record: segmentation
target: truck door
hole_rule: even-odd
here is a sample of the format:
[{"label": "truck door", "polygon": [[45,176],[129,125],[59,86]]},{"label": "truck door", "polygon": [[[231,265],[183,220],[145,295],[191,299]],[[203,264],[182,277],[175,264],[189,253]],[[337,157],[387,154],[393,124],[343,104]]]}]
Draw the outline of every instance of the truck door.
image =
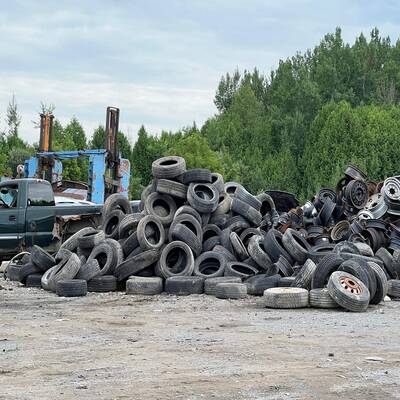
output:
[{"label": "truck door", "polygon": [[25,226],[25,217],[24,208],[21,203],[22,193],[20,193],[18,183],[6,182],[1,184],[0,185],[0,248],[2,253],[16,253],[16,250],[19,246],[22,240]]},{"label": "truck door", "polygon": [[28,183],[26,218],[26,226],[25,245],[28,247],[35,244],[44,247],[48,246],[51,242],[53,238],[53,230],[55,219],[54,200],[54,196],[51,185],[45,181],[36,181]]}]

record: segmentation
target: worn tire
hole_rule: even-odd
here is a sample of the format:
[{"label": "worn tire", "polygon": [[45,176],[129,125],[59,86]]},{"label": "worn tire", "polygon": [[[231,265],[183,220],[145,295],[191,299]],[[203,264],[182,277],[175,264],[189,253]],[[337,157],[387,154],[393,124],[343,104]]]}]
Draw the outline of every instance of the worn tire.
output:
[{"label": "worn tire", "polygon": [[369,288],[369,280],[367,272],[365,270],[362,265],[355,260],[349,259],[350,260],[346,260],[339,266],[338,271],[344,271],[354,276],[359,279]]},{"label": "worn tire", "polygon": [[282,241],[285,248],[292,258],[300,264],[304,264],[308,258],[308,254],[310,249],[310,245],[307,242],[298,232],[291,228],[288,228],[282,237]]},{"label": "worn tire", "polygon": [[87,232],[78,238],[78,247],[84,249],[91,249],[93,248],[105,240],[105,235],[104,231],[99,230],[92,228],[91,231]]},{"label": "worn tire", "polygon": [[165,194],[161,194],[154,192],[147,197],[145,204],[145,209],[148,214],[154,216],[162,225],[166,227],[170,225],[174,218],[177,208],[175,201],[171,196]]},{"label": "worn tire", "polygon": [[298,287],[310,290],[313,276],[317,267],[315,263],[310,259],[307,259],[306,261],[296,276],[294,281],[292,285],[294,287]]},{"label": "worn tire", "polygon": [[24,284],[25,284],[26,280],[29,275],[41,272],[41,271],[36,265],[31,262],[20,267],[19,272],[18,281]]},{"label": "worn tire", "polygon": [[87,290],[90,292],[106,292],[115,291],[117,288],[117,280],[115,276],[111,275],[106,275],[102,276],[98,276],[93,278],[87,282]]},{"label": "worn tire", "polygon": [[306,289],[289,287],[276,287],[265,290],[263,296],[264,303],[267,308],[290,309],[301,308],[308,307],[309,303],[309,294]]},{"label": "worn tire", "polygon": [[241,278],[242,279],[246,279],[258,273],[258,271],[256,268],[249,265],[245,263],[239,262],[228,262],[225,268],[224,275],[225,276],[236,276]]},{"label": "worn tire", "polygon": [[102,213],[103,219],[107,217],[111,212],[117,209],[122,211],[125,214],[132,214],[132,207],[127,197],[126,197],[119,193],[115,193],[110,195],[109,195],[105,201],[105,202],[102,209]]},{"label": "worn tire", "polygon": [[153,161],[152,166],[152,173],[155,178],[168,179],[175,178],[182,174],[186,171],[186,162],[184,158],[176,156],[166,156],[168,157],[163,157]]},{"label": "worn tire", "polygon": [[257,296],[262,296],[265,290],[273,287],[277,287],[281,278],[281,276],[277,274],[270,276],[265,275],[265,274],[256,275],[249,278],[245,281],[247,287],[247,294]]},{"label": "worn tire", "polygon": [[368,262],[369,266],[373,269],[375,274],[377,286],[376,288],[376,292],[374,297],[370,299],[369,303],[375,305],[376,305],[383,301],[383,300],[387,294],[388,290],[388,281],[386,276],[382,268],[377,264],[373,262]]},{"label": "worn tire", "polygon": [[204,292],[205,294],[215,296],[216,294],[216,288],[219,283],[240,283],[242,282],[241,278],[237,277],[218,276],[220,277],[207,278],[204,283]]},{"label": "worn tire", "polygon": [[20,277],[19,279],[20,270],[22,266],[10,262],[7,266],[4,273],[4,278],[9,280],[12,281],[19,281]]},{"label": "worn tire", "polygon": [[116,260],[113,248],[106,242],[102,242],[93,248],[86,262],[89,263],[93,259],[97,260],[100,268],[100,272],[99,275],[105,275],[112,274],[116,266]]},{"label": "worn tire", "polygon": [[164,179],[158,179],[157,182],[156,188],[157,192],[162,194],[171,196],[174,198],[182,200],[186,200],[187,198],[187,192],[188,188],[189,187],[184,184],[175,181]]},{"label": "worn tire", "polygon": [[34,245],[31,249],[31,261],[40,271],[44,272],[56,264],[56,262],[53,256],[52,256],[46,251],[40,247],[36,245]]},{"label": "worn tire", "polygon": [[174,276],[166,279],[165,286],[165,292],[172,294],[179,295],[202,294],[204,291],[204,278],[197,276]]},{"label": "worn tire", "polygon": [[313,275],[312,282],[312,286],[311,284],[312,289],[323,288],[328,280],[330,276],[333,272],[337,270],[344,260],[340,256],[335,253],[331,253],[323,258],[317,265],[317,267]]},{"label": "worn tire", "polygon": [[400,280],[395,280],[393,279],[388,281],[388,290],[387,294],[392,298],[400,298]]},{"label": "worn tire", "polygon": [[75,297],[86,296],[87,292],[87,284],[86,280],[76,279],[61,280],[57,282],[56,287],[56,294],[61,297]]},{"label": "worn tire", "polygon": [[266,251],[270,257],[273,262],[277,262],[280,256],[283,255],[290,263],[294,262],[292,258],[285,248],[282,240],[283,236],[282,233],[275,229],[270,229],[264,238],[264,247]]},{"label": "worn tire", "polygon": [[94,228],[92,227],[85,227],[77,232],[71,236],[65,241],[62,243],[57,254],[63,249],[70,250],[68,251],[75,252],[79,245],[78,239],[88,233],[92,232]]},{"label": "worn tire", "polygon": [[309,296],[310,306],[316,308],[331,309],[338,308],[339,306],[336,302],[331,296],[327,288],[320,288],[316,289],[312,289],[309,293]]},{"label": "worn tire", "polygon": [[143,214],[139,213],[135,213],[133,214],[127,214],[121,221],[119,227],[119,239],[125,239],[132,235],[137,229],[138,224],[140,221],[144,216]]},{"label": "worn tire", "polygon": [[163,282],[162,278],[158,277],[140,277],[136,276],[128,279],[126,283],[126,294],[139,295],[154,295],[161,294],[163,290]]},{"label": "worn tire", "polygon": [[249,240],[248,247],[248,252],[250,256],[257,264],[263,271],[267,272],[272,268],[273,263],[264,246],[264,236],[255,235]]},{"label": "worn tire", "polygon": [[342,271],[336,271],[331,274],[328,283],[327,288],[332,298],[342,307],[350,311],[357,312],[363,312],[367,310],[370,298],[370,294],[366,285],[360,280],[352,275]]},{"label": "worn tire", "polygon": [[35,273],[27,276],[26,279],[25,286],[28,287],[34,287],[41,288],[41,279],[43,275],[43,273]]},{"label": "worn tire", "polygon": [[382,247],[375,254],[375,256],[381,260],[384,264],[384,266],[389,275],[391,279],[396,279],[397,277],[397,273],[393,265],[393,257],[389,252],[387,249]]},{"label": "worn tire", "polygon": [[293,276],[284,276],[286,277],[281,277],[278,283],[278,287],[292,287],[293,283],[294,283],[295,277]]},{"label": "worn tire", "polygon": [[198,256],[201,254],[202,246],[201,238],[197,235],[190,229],[186,226],[181,223],[179,223],[172,228],[171,235],[173,241],[181,241],[187,244],[192,250],[195,255]]},{"label": "worn tire", "polygon": [[220,193],[217,207],[213,213],[213,216],[223,215],[228,213],[231,209],[232,197],[225,193]]},{"label": "worn tire", "polygon": [[71,257],[67,260],[64,260],[55,267],[57,267],[54,271],[50,276],[49,281],[49,289],[52,291],[56,291],[57,283],[62,280],[66,280],[74,278],[78,272],[81,266],[79,258],[76,254],[72,253]]},{"label": "worn tire", "polygon": [[221,245],[216,245],[215,247],[214,245],[213,251],[220,253],[224,256],[227,262],[232,261],[237,261],[234,255]]},{"label": "worn tire", "polygon": [[227,283],[218,283],[216,286],[216,297],[220,299],[239,299],[246,298],[247,296],[247,287],[245,284],[241,283],[225,282]]},{"label": "worn tire", "polygon": [[95,259],[90,259],[92,260],[86,262],[86,263],[82,264],[75,278],[88,281],[95,277],[100,275],[101,271],[98,261]]},{"label": "worn tire", "polygon": [[224,184],[224,180],[222,175],[218,173],[211,173],[211,184],[216,188],[219,193],[223,193],[225,190]]},{"label": "worn tire", "polygon": [[[137,228],[137,238],[140,246],[143,251],[148,250],[156,250],[160,249],[166,240],[164,227],[160,221],[156,216],[148,215],[143,218],[140,221]],[[148,230],[152,230],[152,236],[148,235]]]},{"label": "worn tire", "polygon": [[210,251],[203,253],[195,260],[194,269],[194,275],[203,277],[204,278],[210,278],[223,276],[225,271],[226,261],[225,257],[221,254],[214,251]]},{"label": "worn tire", "polygon": [[194,259],[192,251],[190,247],[186,243],[179,241],[174,241],[165,246],[165,247],[162,251],[159,261],[156,267],[156,271],[157,275],[166,279],[173,276],[188,276],[192,275],[194,268]]},{"label": "worn tire", "polygon": [[252,224],[256,226],[260,225],[262,221],[262,217],[260,212],[243,201],[237,198],[233,198],[232,201],[231,206],[231,210],[236,213],[242,216]]},{"label": "worn tire", "polygon": [[210,184],[204,183],[190,183],[187,194],[187,200],[190,205],[200,213],[211,213],[217,209],[219,198],[219,194],[215,187]]},{"label": "worn tire", "polygon": [[234,197],[246,203],[251,207],[258,211],[259,213],[261,206],[261,201],[251,194],[242,186],[238,186],[236,190],[235,189]]},{"label": "worn tire", "polygon": [[142,271],[146,269],[157,262],[160,256],[159,250],[155,249],[151,249],[138,254],[133,257],[127,259],[116,267],[114,273],[118,281],[122,281],[130,276],[134,276],[138,274]]},{"label": "worn tire", "polygon": [[212,178],[211,173],[208,169],[196,168],[195,169],[191,169],[186,171],[183,175],[182,178],[182,182],[186,185],[193,183],[210,183],[212,182]]},{"label": "worn tire", "polygon": [[119,239],[119,230],[120,224],[125,216],[125,214],[120,210],[115,210],[111,212],[103,219],[103,222],[101,228],[104,231],[106,239],[107,238]]},{"label": "worn tire", "polygon": [[247,251],[247,250],[239,237],[236,232],[231,232],[230,235],[230,239],[234,253],[236,256],[238,260],[243,261],[250,257]]}]

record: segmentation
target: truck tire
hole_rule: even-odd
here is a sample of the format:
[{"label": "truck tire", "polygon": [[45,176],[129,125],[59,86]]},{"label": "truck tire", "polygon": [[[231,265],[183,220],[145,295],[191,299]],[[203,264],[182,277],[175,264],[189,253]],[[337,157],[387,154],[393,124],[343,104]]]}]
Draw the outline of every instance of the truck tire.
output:
[{"label": "truck tire", "polygon": [[165,286],[165,291],[170,294],[181,295],[202,294],[204,291],[204,278],[197,276],[174,276],[166,279]]},{"label": "truck tire", "polygon": [[78,238],[78,247],[84,249],[92,249],[99,244],[105,240],[105,235],[104,231],[99,230],[92,228],[92,230],[87,232]]},{"label": "truck tire", "polygon": [[240,279],[245,279],[257,274],[258,272],[259,271],[255,268],[245,263],[241,262],[228,262],[225,269],[224,276],[236,276],[242,278]]},{"label": "truck tire", "polygon": [[115,276],[111,275],[106,275],[102,276],[98,276],[93,278],[87,282],[87,290],[90,292],[108,292],[115,291],[117,288],[117,280]]},{"label": "truck tire", "polygon": [[27,276],[25,286],[28,287],[32,287],[41,288],[41,279],[43,275],[43,273],[35,273]]},{"label": "truck tire", "polygon": [[316,308],[331,309],[338,308],[339,306],[336,302],[331,296],[327,288],[319,288],[317,289],[312,289],[309,293],[310,306]]},{"label": "truck tire", "polygon": [[203,277],[204,278],[210,278],[223,276],[226,264],[226,260],[223,255],[214,251],[203,252],[195,261],[194,268],[194,275]]},{"label": "truck tire", "polygon": [[241,283],[235,283],[229,282],[231,283],[218,283],[216,286],[216,297],[220,299],[242,299],[247,297],[247,287],[245,284]]},{"label": "truck tire", "polygon": [[336,271],[331,274],[328,283],[327,288],[332,298],[342,307],[350,311],[357,312],[363,312],[367,310],[370,298],[370,294],[368,288],[362,281],[352,275],[342,271]]},{"label": "truck tire", "polygon": [[191,248],[186,243],[179,241],[173,241],[165,246],[161,253],[161,255],[155,269],[158,276],[166,279],[173,276],[191,276],[194,270],[194,257]]},{"label": "truck tire", "polygon": [[75,278],[84,280],[88,281],[95,277],[100,275],[100,267],[98,261],[95,259],[91,259],[91,260],[82,265],[81,266]]},{"label": "truck tire", "polygon": [[309,294],[306,289],[290,287],[277,287],[265,290],[263,296],[264,303],[267,308],[288,309],[303,308],[308,307],[309,303]]},{"label": "truck tire", "polygon": [[56,289],[56,294],[61,297],[75,297],[86,296],[87,292],[87,284],[86,280],[76,279],[64,279],[66,280],[61,280],[57,282]]},{"label": "truck tire", "polygon": [[186,171],[186,162],[184,158],[176,156],[166,156],[168,157],[163,157],[153,161],[152,166],[152,173],[155,178],[168,179],[175,178],[182,174]]},{"label": "truck tire", "polygon": [[54,257],[53,257],[46,251],[40,247],[36,245],[34,245],[31,249],[31,260],[33,263],[40,271],[44,272],[48,269],[56,264]]},{"label": "truck tire", "polygon": [[375,253],[375,256],[381,260],[384,264],[384,266],[389,275],[390,279],[396,279],[397,277],[397,273],[394,267],[393,266],[393,257],[386,248],[382,247]]},{"label": "truck tire", "polygon": [[83,236],[88,233],[93,231],[94,227],[85,227],[74,234],[61,244],[59,251],[62,249],[66,249],[72,252],[75,252],[79,245],[78,240],[81,236]]},{"label": "truck tire", "polygon": [[241,278],[237,277],[220,276],[218,277],[206,278],[204,282],[204,292],[205,294],[215,296],[216,294],[216,288],[219,283],[240,283],[242,282]]},{"label": "truck tire", "polygon": [[363,267],[356,260],[348,259],[350,260],[346,260],[339,266],[338,270],[340,271],[344,271],[354,276],[359,279],[368,287],[369,287],[369,279],[367,273]]},{"label": "truck tire", "polygon": [[132,214],[132,208],[128,198],[119,193],[114,193],[107,197],[103,206],[102,211],[103,221],[112,211],[116,210],[120,210],[125,214]]},{"label": "truck tire", "polygon": [[106,239],[107,238],[119,239],[119,228],[120,224],[125,216],[125,214],[120,210],[115,210],[111,212],[107,215],[107,216],[103,218],[103,222],[101,228],[104,231]]},{"label": "truck tire", "polygon": [[163,282],[162,278],[158,277],[132,277],[127,280],[126,285],[126,294],[141,295],[154,295],[161,294],[163,290]]},{"label": "truck tire", "polygon": [[119,282],[120,281],[129,278],[127,277],[136,275],[145,269],[156,263],[160,256],[160,251],[152,249],[140,253],[131,258],[127,259],[116,267],[114,274]]}]

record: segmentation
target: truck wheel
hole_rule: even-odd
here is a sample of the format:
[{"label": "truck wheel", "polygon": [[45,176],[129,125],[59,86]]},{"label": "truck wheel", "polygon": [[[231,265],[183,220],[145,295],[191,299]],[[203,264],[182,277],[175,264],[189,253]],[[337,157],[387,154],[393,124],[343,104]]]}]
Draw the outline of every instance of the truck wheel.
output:
[{"label": "truck wheel", "polygon": [[114,193],[109,196],[106,200],[103,206],[102,212],[103,220],[113,211],[117,209],[122,211],[125,214],[132,214],[132,208],[130,203],[128,199],[124,196],[119,193]]}]

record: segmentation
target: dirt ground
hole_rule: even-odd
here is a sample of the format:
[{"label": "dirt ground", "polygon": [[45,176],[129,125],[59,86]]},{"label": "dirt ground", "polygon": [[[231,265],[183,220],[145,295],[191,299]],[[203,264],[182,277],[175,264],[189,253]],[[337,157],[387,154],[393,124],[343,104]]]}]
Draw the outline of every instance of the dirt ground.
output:
[{"label": "dirt ground", "polygon": [[62,298],[42,290],[25,288],[16,283],[0,280],[1,317],[0,330],[0,400],[25,399],[215,399],[400,399],[400,303],[392,301],[370,308],[367,313],[357,314],[341,311],[308,309],[296,310],[270,310],[263,307],[261,298],[252,297],[238,301],[219,300],[205,295],[182,297],[163,295],[153,297],[129,296],[122,292],[101,294],[91,293],[82,298]]}]

